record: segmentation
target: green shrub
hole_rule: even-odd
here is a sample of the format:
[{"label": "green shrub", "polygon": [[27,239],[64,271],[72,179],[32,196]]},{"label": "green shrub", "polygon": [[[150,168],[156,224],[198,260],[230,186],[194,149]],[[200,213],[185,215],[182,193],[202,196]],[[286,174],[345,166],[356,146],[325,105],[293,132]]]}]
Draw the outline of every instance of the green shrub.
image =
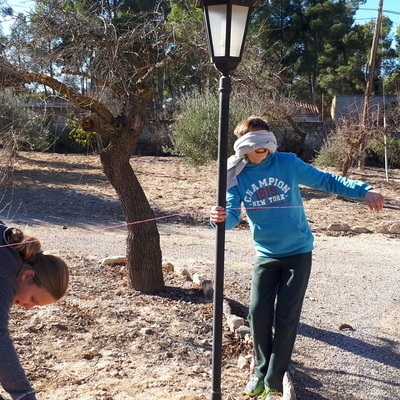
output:
[{"label": "green shrub", "polygon": [[218,150],[218,97],[207,91],[204,95],[196,91],[193,95],[185,96],[181,102],[181,115],[176,123],[172,127],[171,141],[173,148],[170,150],[172,154],[184,156],[189,163],[195,166],[204,165],[207,161],[212,160],[217,158]]},{"label": "green shrub", "polygon": [[[393,136],[388,136],[386,139],[386,145],[387,157],[389,165],[394,166],[400,166],[400,139],[396,138]],[[373,141],[370,146],[368,153],[368,158],[371,158],[373,160],[377,160],[383,164],[385,160],[385,138],[382,136]]]},{"label": "green shrub", "polygon": [[51,121],[49,117],[43,118],[39,117],[25,106],[25,102],[22,96],[16,95],[12,90],[5,90],[0,93],[0,144],[3,148],[7,148],[11,150],[29,150],[42,151],[49,148],[51,141],[51,134],[48,128]]},{"label": "green shrub", "polygon": [[327,166],[334,167],[340,169],[343,163],[349,146],[343,136],[341,136],[340,131],[333,131],[327,138],[324,142],[317,154],[313,162],[316,166]]},{"label": "green shrub", "polygon": [[[172,149],[164,149],[173,154],[183,156],[188,163],[195,166],[203,165],[218,158],[219,97],[219,93],[208,90],[201,92],[193,92],[183,98],[178,105],[179,113],[179,118],[171,130],[171,137]],[[290,102],[284,100],[280,101],[261,93],[240,88],[233,90],[230,97],[229,118],[228,155],[233,154],[233,145],[236,138],[233,133],[237,123],[251,115],[257,115],[265,119],[278,140],[278,150],[283,151],[293,152],[306,161],[310,161],[314,155],[314,151],[304,144],[293,125],[291,115],[297,111]]]},{"label": "green shrub", "polygon": [[[200,166],[218,158],[218,140],[219,118],[219,93],[207,90],[202,93],[197,91],[186,96],[180,101],[180,115],[177,121],[171,128],[171,138],[172,148],[166,149],[172,154],[183,156],[188,163],[194,166]],[[233,154],[233,146],[234,142],[237,138],[233,134],[234,129],[238,122],[252,114],[262,115],[261,103],[251,101],[244,94],[232,94],[230,98],[229,117],[228,155]],[[252,104],[256,104],[259,108],[258,111]]]},{"label": "green shrub", "polygon": [[99,153],[104,147],[103,139],[95,132],[91,132],[85,131],[81,128],[79,124],[69,121],[67,127],[68,136],[73,140],[76,145],[74,150],[80,152],[95,152]]}]

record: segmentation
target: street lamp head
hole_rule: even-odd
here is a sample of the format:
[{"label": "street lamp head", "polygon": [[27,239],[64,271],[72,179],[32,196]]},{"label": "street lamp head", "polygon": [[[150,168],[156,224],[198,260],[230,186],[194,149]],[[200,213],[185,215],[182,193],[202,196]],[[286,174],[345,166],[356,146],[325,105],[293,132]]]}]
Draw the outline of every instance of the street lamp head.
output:
[{"label": "street lamp head", "polygon": [[219,71],[225,76],[229,75],[238,65],[241,61],[245,39],[252,9],[254,4],[254,0],[198,0],[196,6],[203,9],[208,41],[208,46],[211,60]]}]

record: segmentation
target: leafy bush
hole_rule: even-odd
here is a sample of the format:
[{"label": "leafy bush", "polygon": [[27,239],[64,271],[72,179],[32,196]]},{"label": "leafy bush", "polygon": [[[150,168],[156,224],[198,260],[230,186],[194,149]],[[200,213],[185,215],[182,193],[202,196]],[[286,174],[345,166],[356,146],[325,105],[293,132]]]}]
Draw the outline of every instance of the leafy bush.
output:
[{"label": "leafy bush", "polygon": [[338,132],[339,131],[335,131],[327,137],[317,154],[315,158],[313,163],[318,166],[330,166],[335,168],[340,169],[344,161],[346,153],[348,146],[345,140]]},{"label": "leafy bush", "polygon": [[4,148],[12,150],[31,150],[42,151],[49,147],[51,139],[51,134],[48,128],[50,123],[50,118],[38,118],[37,115],[26,107],[23,97],[16,95],[10,90],[5,90],[0,93],[0,145]]},{"label": "leafy bush", "polygon": [[203,94],[196,92],[192,95],[185,96],[182,100],[181,105],[181,115],[173,127],[171,138],[173,148],[170,150],[172,154],[185,156],[188,162],[195,166],[203,165],[209,160],[217,159],[218,149],[218,97],[208,91]]},{"label": "leafy bush", "polygon": [[[184,156],[187,162],[194,166],[200,166],[218,158],[218,140],[219,118],[219,93],[207,90],[201,93],[197,91],[186,96],[180,101],[180,116],[176,123],[172,126],[171,137],[172,148],[167,150],[171,153],[177,155]],[[263,102],[254,101],[242,93],[232,93],[230,98],[229,117],[228,154],[233,154],[233,146],[234,142],[237,138],[232,134],[238,122],[252,114],[262,115]]]},{"label": "leafy bush", "polygon": [[[393,135],[386,138],[386,145],[387,157],[389,165],[394,166],[400,166],[400,138],[395,138]],[[375,159],[384,164],[385,158],[385,139],[383,135],[371,143],[368,155],[369,158]]]},{"label": "leafy bush", "polygon": [[[176,123],[172,126],[171,135],[172,149],[168,149],[170,153],[183,156],[189,164],[196,166],[203,165],[212,160],[216,160],[218,156],[219,94],[208,90],[202,93],[198,92],[191,93],[183,98],[178,105],[180,116]],[[265,119],[277,138],[279,151],[295,152],[299,157],[308,162],[313,158],[314,150],[304,144],[305,134],[291,117],[298,112],[291,101],[275,99],[266,96],[264,92],[258,93],[254,90],[249,90],[242,88],[233,90],[230,99],[230,107],[228,149],[228,155],[233,154],[233,144],[237,138],[232,134],[237,123],[251,115],[257,115]]]},{"label": "leafy bush", "polygon": [[69,121],[67,128],[68,134],[70,138],[74,141],[77,146],[72,150],[76,151],[93,152],[100,152],[104,148],[104,144],[102,138],[95,132],[84,131],[79,124]]}]

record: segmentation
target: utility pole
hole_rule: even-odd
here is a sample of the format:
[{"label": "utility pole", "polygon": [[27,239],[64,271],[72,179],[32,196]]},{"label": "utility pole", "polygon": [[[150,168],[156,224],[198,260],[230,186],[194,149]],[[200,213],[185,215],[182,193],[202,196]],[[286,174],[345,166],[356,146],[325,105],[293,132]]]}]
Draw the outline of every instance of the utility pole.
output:
[{"label": "utility pole", "polygon": [[[370,59],[368,67],[368,76],[366,85],[365,94],[362,117],[362,129],[365,129],[367,121],[370,99],[372,91],[373,80],[375,72],[375,67],[376,57],[379,41],[381,26],[383,4],[383,0],[379,0],[379,3],[377,16],[371,49]],[[360,150],[359,169],[364,170],[364,162],[363,155],[365,150],[366,142],[365,132],[364,131],[363,136],[360,140]]]}]

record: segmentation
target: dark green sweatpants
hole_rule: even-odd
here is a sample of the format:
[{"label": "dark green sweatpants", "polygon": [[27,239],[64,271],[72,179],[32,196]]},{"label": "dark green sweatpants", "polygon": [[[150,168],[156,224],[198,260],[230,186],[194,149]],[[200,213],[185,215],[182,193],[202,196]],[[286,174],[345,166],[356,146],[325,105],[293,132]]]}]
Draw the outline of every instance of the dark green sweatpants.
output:
[{"label": "dark green sweatpants", "polygon": [[[283,376],[288,369],[296,336],[303,302],[310,274],[312,254],[309,252],[281,258],[257,257],[254,264],[249,311],[249,318],[257,363],[255,374],[259,379],[264,379],[266,386],[281,391],[283,390],[282,386]],[[275,327],[273,332],[274,322]]]}]

